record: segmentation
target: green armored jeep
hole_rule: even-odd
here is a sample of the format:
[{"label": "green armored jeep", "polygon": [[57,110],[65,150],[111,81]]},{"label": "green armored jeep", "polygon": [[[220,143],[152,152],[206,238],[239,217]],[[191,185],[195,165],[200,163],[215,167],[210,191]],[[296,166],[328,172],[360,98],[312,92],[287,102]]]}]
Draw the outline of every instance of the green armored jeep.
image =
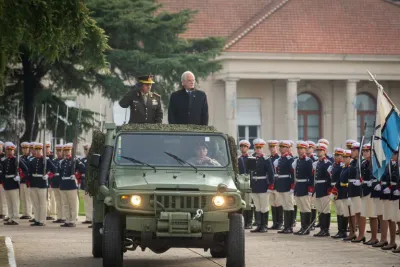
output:
[{"label": "green armored jeep", "polygon": [[224,134],[217,132],[213,127],[180,125],[124,125],[118,131],[114,124],[107,124],[103,152],[92,152],[89,159],[90,167],[99,170],[95,183],[92,249],[94,257],[103,257],[103,267],[116,267],[123,266],[123,253],[129,250],[134,251],[139,247],[143,251],[147,248],[156,253],[163,253],[172,248],[203,248],[206,252],[209,248],[212,257],[227,258],[226,266],[245,266],[245,253],[244,224],[241,212],[246,206],[239,189],[240,181],[236,179],[234,165],[237,160],[231,152],[230,145],[231,140]]}]

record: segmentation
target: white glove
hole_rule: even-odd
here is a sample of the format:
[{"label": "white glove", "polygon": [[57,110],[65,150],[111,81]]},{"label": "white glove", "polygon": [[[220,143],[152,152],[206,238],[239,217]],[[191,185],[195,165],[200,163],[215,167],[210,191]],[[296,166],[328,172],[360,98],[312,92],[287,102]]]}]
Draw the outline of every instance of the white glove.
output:
[{"label": "white glove", "polygon": [[48,180],[49,177],[48,174],[45,174],[42,179],[44,180]]},{"label": "white glove", "polygon": [[293,194],[294,192],[294,190],[292,189],[290,189],[290,193]]},{"label": "white glove", "polygon": [[372,187],[373,182],[372,181],[372,180],[368,181],[367,182],[367,187]]},{"label": "white glove", "polygon": [[381,191],[381,185],[379,184],[377,184],[374,189],[376,191]]},{"label": "white glove", "polygon": [[390,187],[389,189],[388,187],[384,189],[383,192],[385,194],[390,194],[391,192]]},{"label": "white glove", "polygon": [[400,196],[400,192],[397,188],[393,193],[393,195],[398,196]]},{"label": "white glove", "polygon": [[16,175],[18,176],[14,177],[14,181],[19,182],[20,182],[21,178],[20,180],[20,176]]},{"label": "white glove", "polygon": [[358,186],[362,185],[361,184],[361,181],[359,180],[357,180],[353,182],[353,185]]},{"label": "white glove", "polygon": [[76,176],[75,175],[71,175],[71,179],[74,180],[76,180]]},{"label": "white glove", "polygon": [[335,200],[335,195],[331,193],[329,196],[330,200]]},{"label": "white glove", "polygon": [[308,192],[308,196],[312,197],[313,193],[312,192]]},{"label": "white glove", "polygon": [[269,189],[268,188],[267,193],[273,193],[273,191]]}]

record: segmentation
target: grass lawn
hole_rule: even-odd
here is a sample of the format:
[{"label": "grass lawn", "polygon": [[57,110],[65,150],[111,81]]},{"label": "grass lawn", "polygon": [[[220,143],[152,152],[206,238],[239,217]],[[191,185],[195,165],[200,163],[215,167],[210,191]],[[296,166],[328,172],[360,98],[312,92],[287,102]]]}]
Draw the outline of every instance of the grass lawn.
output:
[{"label": "grass lawn", "polygon": [[7,266],[9,265],[8,258],[8,252],[7,248],[5,244],[5,237],[1,236],[0,237],[0,266]]}]

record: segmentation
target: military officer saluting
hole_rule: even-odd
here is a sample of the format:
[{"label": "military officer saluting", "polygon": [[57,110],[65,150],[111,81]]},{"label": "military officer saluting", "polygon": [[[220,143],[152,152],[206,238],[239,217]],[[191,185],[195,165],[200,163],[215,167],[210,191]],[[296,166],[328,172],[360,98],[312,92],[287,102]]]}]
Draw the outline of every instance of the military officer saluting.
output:
[{"label": "military officer saluting", "polygon": [[252,191],[251,196],[253,200],[255,206],[257,227],[250,232],[260,232],[262,233],[267,232],[268,218],[269,206],[268,202],[269,202],[267,191],[269,185],[274,183],[274,173],[273,166],[271,160],[266,158],[263,153],[263,148],[266,143],[263,139],[257,138],[252,142],[255,148],[256,166],[256,170],[251,173],[251,178],[250,182]]},{"label": "military officer saluting", "polygon": [[[247,140],[241,140],[239,143],[240,150],[241,154],[238,159],[238,162],[239,174],[247,174],[249,173],[247,167],[247,162],[249,155],[248,156],[248,151],[250,147],[250,142]],[[243,214],[245,225],[245,229],[252,229],[252,218],[253,216],[252,209],[248,210],[243,210]],[[250,202],[246,204],[250,205]]]},{"label": "military officer saluting", "polygon": [[[280,201],[278,193],[275,188],[276,179],[275,178],[274,184],[269,185],[268,191],[269,195],[269,200],[271,207],[273,225],[267,229],[277,230],[281,230],[283,225],[283,208],[280,202]],[[279,158],[278,149],[279,140],[269,140],[267,141],[269,152],[270,150],[270,156],[271,162],[273,162]],[[275,176],[276,178],[276,173]]]},{"label": "military officer saluting", "polygon": [[[43,157],[43,143],[34,143],[35,154],[35,158],[31,160],[29,165],[30,181],[30,193],[33,206],[34,216],[34,220],[29,220],[34,223],[30,226],[44,226],[46,221],[48,200],[47,197],[48,183],[48,179],[53,178],[56,172],[56,168],[51,160]],[[44,170],[44,160],[46,160],[46,170]]]},{"label": "military officer saluting", "polygon": [[311,222],[311,206],[310,197],[314,190],[313,167],[313,162],[310,158],[306,156],[306,151],[308,147],[308,143],[304,141],[298,141],[297,144],[298,158],[293,161],[292,165],[295,181],[294,194],[297,205],[299,207],[301,219],[301,229],[293,234],[300,235],[309,235],[309,226]]},{"label": "military officer saluting", "polygon": [[15,156],[15,152],[16,146],[10,142],[5,142],[6,154],[6,159],[1,163],[3,167],[3,180],[4,188],[7,200],[8,208],[9,220],[4,223],[6,225],[18,225],[19,215],[20,202],[19,193],[19,183],[22,177],[28,176],[28,168],[24,161],[20,160],[18,166],[18,161]]},{"label": "military officer saluting", "polygon": [[276,175],[275,189],[279,194],[279,198],[283,207],[284,217],[284,229],[277,232],[283,234],[289,234],[293,233],[294,204],[294,179],[292,173],[292,165],[294,158],[290,154],[290,142],[284,140],[279,142],[279,148],[281,156],[273,162],[277,176]]},{"label": "military officer saluting", "polygon": [[[21,177],[20,185],[20,189],[21,211],[22,215],[20,218],[21,220],[28,219],[32,219],[32,205],[28,184],[28,175]],[[21,142],[22,153],[23,155],[19,158],[27,165],[25,166],[29,166],[30,158],[30,143],[26,142]]]},{"label": "military officer saluting", "polygon": [[77,206],[78,208],[77,201],[78,201],[77,194],[78,186],[79,182],[78,181],[81,175],[85,173],[86,169],[84,164],[80,161],[76,159],[72,158],[72,143],[68,143],[63,147],[65,159],[61,161],[59,171],[61,177],[60,190],[65,213],[66,215],[66,222],[60,226],[63,227],[75,227],[77,219]]},{"label": "military officer saluting", "polygon": [[138,83],[134,86],[133,90],[129,92],[121,99],[119,103],[122,108],[126,108],[130,107],[130,118],[129,123],[162,123],[163,116],[163,112],[161,104],[161,98],[158,94],[151,92],[151,88],[154,81],[152,80],[153,76],[151,75],[144,76],[138,77]]},{"label": "military officer saluting", "polygon": [[330,220],[330,206],[329,204],[330,200],[329,196],[332,190],[331,179],[328,169],[333,164],[326,157],[327,145],[319,142],[316,146],[316,150],[317,154],[319,160],[313,163],[314,174],[315,184],[315,196],[316,198],[315,203],[317,210],[319,213],[320,232],[313,235],[316,237],[322,237],[329,236]]}]

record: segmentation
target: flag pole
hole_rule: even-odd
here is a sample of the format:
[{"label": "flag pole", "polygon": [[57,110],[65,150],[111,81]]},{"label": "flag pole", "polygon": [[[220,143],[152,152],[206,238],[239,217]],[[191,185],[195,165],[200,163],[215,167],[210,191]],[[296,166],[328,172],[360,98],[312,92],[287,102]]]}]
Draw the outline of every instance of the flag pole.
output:
[{"label": "flag pole", "polygon": [[383,86],[378,82],[373,74],[368,70],[367,71],[368,73],[371,78],[371,81],[374,81],[378,88],[383,94],[385,97],[394,108],[395,109],[398,114],[399,112],[399,111],[396,106],[391,100],[387,94],[384,90]]}]

